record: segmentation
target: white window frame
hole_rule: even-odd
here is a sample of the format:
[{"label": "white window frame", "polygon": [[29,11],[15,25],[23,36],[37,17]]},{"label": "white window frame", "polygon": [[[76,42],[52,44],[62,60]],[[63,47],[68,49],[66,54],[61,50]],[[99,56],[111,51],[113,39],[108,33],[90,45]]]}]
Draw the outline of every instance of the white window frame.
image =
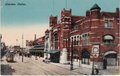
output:
[{"label": "white window frame", "polygon": [[104,24],[104,27],[107,28],[113,28],[113,21],[111,20],[106,20]]}]

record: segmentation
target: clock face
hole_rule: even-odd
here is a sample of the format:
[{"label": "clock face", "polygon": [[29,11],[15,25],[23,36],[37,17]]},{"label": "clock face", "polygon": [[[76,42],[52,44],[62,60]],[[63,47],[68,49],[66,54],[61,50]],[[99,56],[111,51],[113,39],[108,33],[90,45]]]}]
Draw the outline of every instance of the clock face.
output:
[{"label": "clock face", "polygon": [[97,47],[94,47],[93,49],[93,53],[98,53],[99,51]]}]

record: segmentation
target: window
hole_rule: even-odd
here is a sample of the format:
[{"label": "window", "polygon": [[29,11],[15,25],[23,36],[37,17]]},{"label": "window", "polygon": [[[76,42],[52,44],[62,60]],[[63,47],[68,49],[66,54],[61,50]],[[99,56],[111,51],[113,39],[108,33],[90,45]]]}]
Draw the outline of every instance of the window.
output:
[{"label": "window", "polygon": [[70,26],[69,25],[65,25],[66,28]]},{"label": "window", "polygon": [[76,35],[74,38],[74,45],[76,45]]},{"label": "window", "polygon": [[83,45],[85,45],[89,43],[89,35],[87,34],[83,34],[82,37],[82,41]]},{"label": "window", "polygon": [[79,25],[75,25],[73,28],[73,30],[79,30]]},{"label": "window", "polygon": [[105,22],[105,28],[112,28],[113,26],[113,22],[109,20]]},{"label": "window", "polygon": [[104,45],[105,44],[113,44],[114,40],[114,37],[110,35],[105,35],[103,38]]},{"label": "window", "polygon": [[80,38],[81,37],[77,36],[77,40],[76,45],[79,45]]}]

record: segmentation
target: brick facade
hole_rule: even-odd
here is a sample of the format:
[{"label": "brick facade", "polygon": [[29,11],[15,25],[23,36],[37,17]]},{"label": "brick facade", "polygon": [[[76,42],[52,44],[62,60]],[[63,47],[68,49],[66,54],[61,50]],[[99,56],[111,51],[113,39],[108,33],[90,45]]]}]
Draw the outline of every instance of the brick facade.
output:
[{"label": "brick facade", "polygon": [[[95,57],[95,62],[104,62],[105,59],[107,61],[107,65],[118,65],[119,46],[120,45],[119,42],[120,42],[119,37],[119,10],[117,7],[115,12],[101,12],[101,9],[96,3],[90,10],[86,11],[86,16],[76,16],[72,15],[72,11],[71,9],[69,10],[63,9],[61,12],[60,21],[58,20],[56,16],[50,16],[49,21],[50,21],[49,25],[50,29],[49,28],[50,40],[50,49],[57,49],[62,51],[64,49],[62,48],[67,48],[68,54],[68,60],[70,59],[71,53],[71,43],[73,39],[73,55],[74,59],[80,59],[82,64],[85,64],[90,65],[90,61],[94,60],[93,59],[93,50],[97,51],[96,52]],[[114,61],[114,63],[110,63],[110,61]],[[97,47],[97,49],[94,49],[94,47]],[[102,63],[103,65],[105,64],[103,63]]]}]

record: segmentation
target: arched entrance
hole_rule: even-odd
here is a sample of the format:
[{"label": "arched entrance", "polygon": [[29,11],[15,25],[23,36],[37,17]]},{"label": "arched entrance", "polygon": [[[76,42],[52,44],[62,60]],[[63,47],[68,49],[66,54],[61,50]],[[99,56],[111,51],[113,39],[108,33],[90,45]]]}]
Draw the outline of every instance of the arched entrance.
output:
[{"label": "arched entrance", "polygon": [[116,66],[117,64],[117,53],[114,51],[109,51],[104,54],[103,63],[103,69],[107,69],[107,66]]},{"label": "arched entrance", "polygon": [[81,60],[82,64],[86,64],[89,65],[90,63],[90,53],[86,50],[88,49],[83,49],[82,51],[81,58],[82,62]]}]

